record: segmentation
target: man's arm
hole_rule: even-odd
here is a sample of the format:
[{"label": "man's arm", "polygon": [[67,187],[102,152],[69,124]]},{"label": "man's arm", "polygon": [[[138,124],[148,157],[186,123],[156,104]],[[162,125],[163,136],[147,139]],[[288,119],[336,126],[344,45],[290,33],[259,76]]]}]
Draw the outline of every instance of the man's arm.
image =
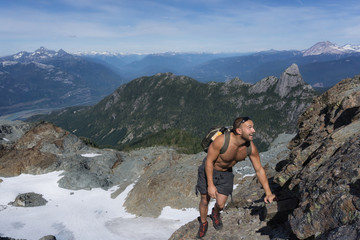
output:
[{"label": "man's arm", "polygon": [[262,165],[261,165],[259,153],[254,143],[251,140],[252,151],[249,157],[252,163],[254,169],[256,173],[257,177],[263,188],[265,192],[266,197],[265,195],[264,201],[267,203],[272,202],[275,198],[275,196],[271,191],[265,171]]},{"label": "man's arm", "polygon": [[217,193],[218,193],[213,181],[213,173],[214,163],[218,157],[220,153],[220,150],[223,144],[224,140],[224,135],[222,135],[218,137],[209,146],[206,160],[205,165],[205,170],[207,179],[208,189],[208,193],[211,198],[216,198]]}]

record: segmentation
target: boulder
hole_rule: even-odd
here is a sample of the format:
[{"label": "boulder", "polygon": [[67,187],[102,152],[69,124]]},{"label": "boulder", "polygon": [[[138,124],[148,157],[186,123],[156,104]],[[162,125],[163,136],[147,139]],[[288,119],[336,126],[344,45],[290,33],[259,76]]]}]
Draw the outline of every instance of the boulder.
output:
[{"label": "boulder", "polygon": [[16,198],[14,202],[11,202],[8,204],[16,207],[36,207],[46,205],[47,201],[47,200],[44,199],[41,194],[31,192],[29,193],[19,194]]},{"label": "boulder", "polygon": [[145,167],[143,172],[133,188],[128,195],[124,205],[128,211],[139,216],[154,217],[158,217],[161,213],[162,209],[167,206],[177,209],[190,208],[195,208],[198,204],[198,198],[195,194],[195,189],[197,172],[197,168],[201,163],[206,153],[201,153],[194,155],[179,154],[173,149],[163,148],[161,152]]},{"label": "boulder", "polygon": [[45,236],[39,239],[40,240],[56,240],[56,237],[52,235],[48,235],[46,236]]}]

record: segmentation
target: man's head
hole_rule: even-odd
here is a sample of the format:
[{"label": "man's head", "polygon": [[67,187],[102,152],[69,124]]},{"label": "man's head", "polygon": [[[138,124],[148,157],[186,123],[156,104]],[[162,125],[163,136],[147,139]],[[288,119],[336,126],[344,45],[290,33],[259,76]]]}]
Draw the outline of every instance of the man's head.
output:
[{"label": "man's head", "polygon": [[239,117],[235,119],[233,125],[233,131],[235,135],[240,135],[247,141],[248,141],[252,140],[253,136],[254,132],[255,134],[254,124],[252,120],[248,117]]}]

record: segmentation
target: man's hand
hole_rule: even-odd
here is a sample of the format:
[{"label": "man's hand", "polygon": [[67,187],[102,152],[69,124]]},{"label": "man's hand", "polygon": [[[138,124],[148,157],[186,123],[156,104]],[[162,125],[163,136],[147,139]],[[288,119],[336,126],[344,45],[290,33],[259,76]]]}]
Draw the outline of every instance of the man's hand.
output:
[{"label": "man's hand", "polygon": [[216,197],[218,193],[218,192],[215,186],[213,185],[209,186],[208,187],[208,194],[211,198],[215,198],[216,200]]},{"label": "man's hand", "polygon": [[269,194],[271,195],[267,195],[264,199],[264,202],[267,203],[272,203],[275,199],[276,201],[276,196],[273,194]]}]

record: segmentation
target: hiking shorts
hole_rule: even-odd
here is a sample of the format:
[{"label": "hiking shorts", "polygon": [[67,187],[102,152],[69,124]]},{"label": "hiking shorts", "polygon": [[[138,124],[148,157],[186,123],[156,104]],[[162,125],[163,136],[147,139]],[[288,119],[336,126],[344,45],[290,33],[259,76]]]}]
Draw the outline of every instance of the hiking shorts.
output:
[{"label": "hiking shorts", "polygon": [[[221,171],[213,170],[213,181],[215,186],[216,186],[218,193],[228,196],[232,194],[233,189],[234,175],[231,167],[228,171]],[[207,194],[207,187],[208,189],[206,174],[205,169],[205,165],[206,157],[203,161],[202,165],[198,167],[198,176],[196,188],[196,193],[200,192],[202,194]]]}]

